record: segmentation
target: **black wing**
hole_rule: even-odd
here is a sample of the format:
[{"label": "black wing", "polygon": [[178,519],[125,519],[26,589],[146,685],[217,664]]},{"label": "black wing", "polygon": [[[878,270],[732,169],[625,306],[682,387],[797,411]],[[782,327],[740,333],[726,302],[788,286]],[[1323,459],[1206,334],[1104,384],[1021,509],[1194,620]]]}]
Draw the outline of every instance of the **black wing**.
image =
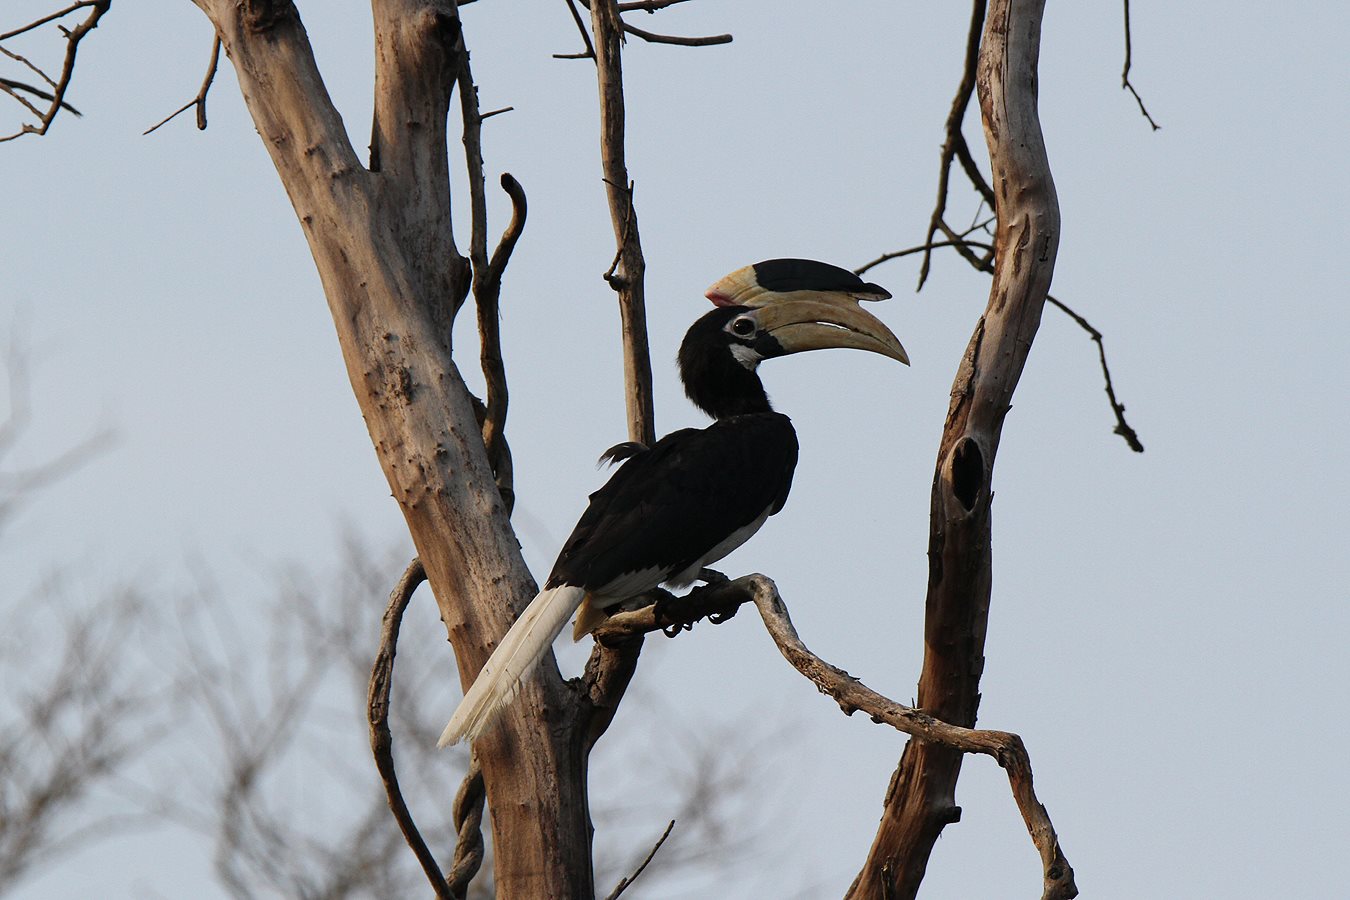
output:
[{"label": "black wing", "polygon": [[777,412],[729,417],[702,429],[684,429],[670,434],[627,460],[604,486],[590,496],[590,504],[561,551],[547,586],[571,585],[594,590],[627,573],[651,569],[661,570],[653,585],[693,564],[734,532],[752,523],[767,510],[776,514],[786,502],[799,449],[790,420]]}]

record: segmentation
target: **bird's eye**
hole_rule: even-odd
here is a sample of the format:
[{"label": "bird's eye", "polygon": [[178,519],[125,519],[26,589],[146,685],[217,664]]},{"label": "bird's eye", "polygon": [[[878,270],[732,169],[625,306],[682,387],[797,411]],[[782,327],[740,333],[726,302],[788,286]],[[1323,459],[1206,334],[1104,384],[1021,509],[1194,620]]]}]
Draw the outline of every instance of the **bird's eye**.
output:
[{"label": "bird's eye", "polygon": [[753,319],[747,316],[741,316],[732,321],[731,326],[732,333],[738,336],[745,337],[754,333],[756,329],[756,325]]}]

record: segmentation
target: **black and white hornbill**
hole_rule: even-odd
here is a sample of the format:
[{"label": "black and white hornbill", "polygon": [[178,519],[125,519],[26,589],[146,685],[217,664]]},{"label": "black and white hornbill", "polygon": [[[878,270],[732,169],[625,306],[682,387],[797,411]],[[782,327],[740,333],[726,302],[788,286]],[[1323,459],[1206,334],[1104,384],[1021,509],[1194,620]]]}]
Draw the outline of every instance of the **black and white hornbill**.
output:
[{"label": "black and white hornbill", "polygon": [[776,259],[741,268],[715,283],[706,295],[718,307],[694,322],[679,350],[679,367],[688,398],[717,421],[702,429],[681,429],[647,447],[620,444],[610,455],[628,457],[606,484],[590,496],[590,504],[561,551],[544,589],[527,607],[494,650],[439,739],[442,746],[478,736],[515,694],[521,681],[548,649],[573,613],[577,613],[573,636],[578,640],[606,618],[608,610],[663,583],[679,587],[693,583],[702,568],[726,556],[753,535],[786,501],[798,455],[797,437],[788,416],[773,411],[756,370],[760,361],[803,351],[838,347],[873,351],[907,364],[907,356],[897,337],[857,301],[887,299],[890,293],[844,269],[810,260]]}]

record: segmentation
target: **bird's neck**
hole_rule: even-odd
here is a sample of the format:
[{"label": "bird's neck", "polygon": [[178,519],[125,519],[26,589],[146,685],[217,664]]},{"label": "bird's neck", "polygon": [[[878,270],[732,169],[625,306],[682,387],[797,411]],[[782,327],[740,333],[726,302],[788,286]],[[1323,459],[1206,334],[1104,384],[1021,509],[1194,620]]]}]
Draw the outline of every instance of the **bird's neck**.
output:
[{"label": "bird's neck", "polygon": [[682,354],[681,363],[682,375],[687,396],[694,404],[714,418],[720,419],[736,415],[771,412],[772,408],[761,381],[756,373],[725,353],[710,353],[687,356]]}]

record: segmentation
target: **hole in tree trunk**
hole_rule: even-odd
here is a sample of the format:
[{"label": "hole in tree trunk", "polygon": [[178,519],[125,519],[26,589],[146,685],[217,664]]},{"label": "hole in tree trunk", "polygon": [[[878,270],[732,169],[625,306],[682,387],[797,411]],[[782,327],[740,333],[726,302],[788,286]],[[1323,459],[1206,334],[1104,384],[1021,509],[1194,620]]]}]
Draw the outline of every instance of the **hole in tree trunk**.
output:
[{"label": "hole in tree trunk", "polygon": [[964,438],[957,444],[952,456],[951,472],[954,494],[968,512],[972,510],[984,485],[985,471],[982,454],[977,443],[969,438]]}]

